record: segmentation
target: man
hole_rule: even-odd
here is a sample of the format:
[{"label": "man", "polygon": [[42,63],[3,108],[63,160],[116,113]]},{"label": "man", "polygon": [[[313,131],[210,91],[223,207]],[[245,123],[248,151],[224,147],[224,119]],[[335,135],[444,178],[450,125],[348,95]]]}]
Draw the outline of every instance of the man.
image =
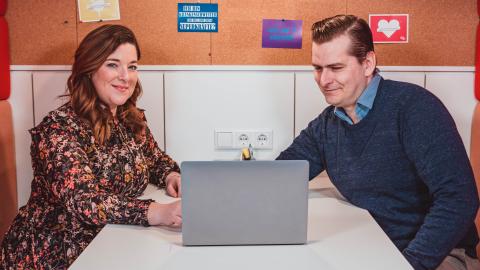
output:
[{"label": "man", "polygon": [[312,60],[315,80],[330,106],[308,125],[287,149],[281,153],[277,159],[304,159],[310,162],[310,179],[326,170],[332,182],[349,202],[368,211],[415,269],[480,269],[480,264],[476,258],[475,247],[478,241],[474,220],[478,207],[478,197],[471,167],[462,142],[451,116],[441,102],[427,90],[412,84],[383,79],[377,72],[372,36],[368,24],[363,20],[351,15],[338,15],[315,23],[312,27]]}]

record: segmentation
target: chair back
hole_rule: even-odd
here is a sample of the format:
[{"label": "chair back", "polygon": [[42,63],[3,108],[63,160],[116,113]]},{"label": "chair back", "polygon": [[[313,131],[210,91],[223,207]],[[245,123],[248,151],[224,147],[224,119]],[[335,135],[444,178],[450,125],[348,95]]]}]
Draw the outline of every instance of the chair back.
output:
[{"label": "chair back", "polygon": [[[476,183],[480,196],[480,102],[478,102],[475,108],[473,117],[472,121],[471,138],[470,161],[473,169]],[[475,222],[477,227],[477,230],[480,234],[480,211],[479,211],[476,218]],[[480,243],[477,247],[477,254],[480,259]]]},{"label": "chair back", "polygon": [[16,172],[15,155],[14,142],[13,127],[11,106],[7,100],[0,100],[0,243],[3,238],[5,232],[6,232],[17,212],[18,207],[17,192]]}]

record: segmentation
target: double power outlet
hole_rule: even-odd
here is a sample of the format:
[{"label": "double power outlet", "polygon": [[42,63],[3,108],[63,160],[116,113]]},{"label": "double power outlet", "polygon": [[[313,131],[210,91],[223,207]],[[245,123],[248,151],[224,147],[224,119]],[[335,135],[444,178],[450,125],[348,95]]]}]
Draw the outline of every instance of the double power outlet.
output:
[{"label": "double power outlet", "polygon": [[273,131],[268,129],[256,130],[227,130],[223,129],[221,130],[215,129],[215,145],[217,149],[239,149],[251,146],[255,149],[273,149]]}]

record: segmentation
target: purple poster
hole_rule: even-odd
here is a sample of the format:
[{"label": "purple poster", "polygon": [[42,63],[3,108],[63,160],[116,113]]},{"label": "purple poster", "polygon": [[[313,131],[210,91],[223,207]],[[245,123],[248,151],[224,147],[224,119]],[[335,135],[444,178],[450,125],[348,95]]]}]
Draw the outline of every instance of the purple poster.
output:
[{"label": "purple poster", "polygon": [[263,19],[262,40],[262,48],[289,48],[302,49],[302,20],[285,20],[267,19]]}]

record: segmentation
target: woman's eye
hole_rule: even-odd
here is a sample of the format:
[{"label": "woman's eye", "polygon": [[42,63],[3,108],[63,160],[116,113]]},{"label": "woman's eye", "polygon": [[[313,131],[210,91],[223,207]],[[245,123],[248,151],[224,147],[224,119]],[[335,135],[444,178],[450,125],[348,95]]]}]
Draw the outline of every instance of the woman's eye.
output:
[{"label": "woman's eye", "polygon": [[117,64],[115,63],[109,63],[108,62],[107,67],[116,68],[117,66]]},{"label": "woman's eye", "polygon": [[136,71],[138,68],[137,66],[130,66],[129,69],[132,70]]}]

